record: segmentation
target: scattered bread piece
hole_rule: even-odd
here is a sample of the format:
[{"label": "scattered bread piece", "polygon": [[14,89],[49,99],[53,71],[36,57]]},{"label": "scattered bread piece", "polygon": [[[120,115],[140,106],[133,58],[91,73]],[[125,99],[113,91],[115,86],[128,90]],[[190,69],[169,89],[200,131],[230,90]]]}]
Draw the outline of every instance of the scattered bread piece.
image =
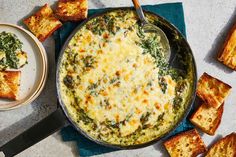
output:
[{"label": "scattered bread piece", "polygon": [[21,72],[19,71],[0,71],[0,98],[10,99],[13,100],[17,100],[18,94],[19,93],[20,79]]},{"label": "scattered bread piece", "polygon": [[232,134],[228,135],[225,137],[219,140],[210,148],[205,157],[236,157],[236,133],[230,133]]},{"label": "scattered bread piece", "polygon": [[206,73],[204,73],[200,78],[197,85],[197,95],[208,105],[216,108],[220,107],[221,103],[222,105],[225,99],[229,94],[231,89],[231,86],[211,76]]},{"label": "scattered bread piece", "polygon": [[193,157],[197,156],[197,155],[205,152],[206,151],[206,147],[200,136],[196,130],[197,129],[193,129],[179,134],[171,138],[165,142],[164,143],[165,146],[167,150],[171,157]]},{"label": "scattered bread piece", "polygon": [[224,104],[221,105],[218,109],[213,107],[210,107],[204,103],[202,104],[201,104],[195,113],[190,117],[190,121],[196,126],[202,130],[204,132],[210,135],[214,135],[221,121],[222,116],[224,108]]},{"label": "scattered bread piece", "polygon": [[236,25],[234,25],[234,26],[231,31],[230,31],[228,36],[223,46],[223,48],[221,52],[220,52],[218,56],[218,60],[230,68],[234,70],[236,70]]},{"label": "scattered bread piece", "polygon": [[56,30],[60,27],[62,26],[62,24],[54,15],[52,10],[48,4],[45,4],[40,10],[33,15],[28,18],[24,20],[24,22],[33,34],[42,42],[48,37]]},{"label": "scattered bread piece", "polygon": [[59,0],[58,5],[55,12],[56,12],[56,15],[60,20],[65,21],[79,21],[84,19],[87,18],[88,10],[88,4],[87,0]]}]

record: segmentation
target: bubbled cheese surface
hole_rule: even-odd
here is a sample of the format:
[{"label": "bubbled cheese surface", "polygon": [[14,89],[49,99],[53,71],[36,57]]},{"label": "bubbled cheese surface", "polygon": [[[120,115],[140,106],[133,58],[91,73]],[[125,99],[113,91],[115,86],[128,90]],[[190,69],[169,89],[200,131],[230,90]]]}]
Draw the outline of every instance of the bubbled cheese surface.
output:
[{"label": "bubbled cheese surface", "polygon": [[[173,111],[173,101],[176,95],[175,89],[176,87],[176,81],[169,75],[164,76],[164,79],[167,84],[166,88],[166,92],[163,92],[159,84],[159,69],[156,65],[155,60],[149,53],[144,54],[141,46],[136,43],[141,41],[137,34],[137,30],[127,31],[128,27],[134,25],[137,21],[135,14],[132,11],[123,18],[128,20],[128,22],[116,21],[121,28],[114,34],[105,31],[102,35],[95,34],[84,27],[73,37],[68,46],[62,60],[60,75],[60,86],[62,93],[62,98],[64,103],[67,107],[68,111],[78,125],[87,132],[94,138],[99,138],[104,141],[115,144],[137,144],[149,141],[159,136],[163,133],[168,130],[175,120],[175,115]],[[68,75],[72,76],[74,83],[73,91],[64,84],[63,79]],[[93,125],[87,124],[80,117],[78,112],[81,108],[87,116],[93,121]],[[141,128],[143,128],[139,137],[134,137],[134,133]],[[164,121],[158,127],[159,117],[163,117]],[[110,124],[116,124],[116,127],[107,127],[106,122]]]}]

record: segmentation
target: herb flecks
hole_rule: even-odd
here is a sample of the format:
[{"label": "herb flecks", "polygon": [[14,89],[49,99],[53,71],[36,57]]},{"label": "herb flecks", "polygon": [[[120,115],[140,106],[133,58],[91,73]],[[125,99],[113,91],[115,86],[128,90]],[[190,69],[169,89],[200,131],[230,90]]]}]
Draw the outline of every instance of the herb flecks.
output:
[{"label": "herb flecks", "polygon": [[94,68],[94,63],[95,65],[96,61],[94,57],[90,55],[84,57],[83,56],[82,61],[84,65],[83,70],[86,71],[90,70],[90,69]]},{"label": "herb flecks", "polygon": [[185,90],[187,86],[185,81],[179,81],[178,80],[177,85],[175,89],[175,92],[176,96],[173,101],[173,107],[175,111],[178,111],[181,107],[181,106],[183,103],[183,97],[182,99]]},{"label": "herb flecks", "polygon": [[152,113],[148,112],[144,114],[143,114],[140,119],[140,121],[143,125],[148,121],[149,117],[151,114]]},{"label": "herb flecks", "polygon": [[66,75],[63,80],[63,84],[64,83],[66,87],[71,88],[73,88],[73,77],[69,75]]},{"label": "herb flecks", "polygon": [[[19,65],[19,57],[18,59],[17,54],[22,52],[22,47],[23,43],[20,41],[16,35],[12,33],[8,33],[4,31],[0,33],[0,52],[2,55],[0,56],[2,56],[0,60],[0,65],[1,69],[3,69],[7,68],[7,67],[16,69],[20,68]],[[4,57],[3,55],[4,53]]]},{"label": "herb flecks", "polygon": [[106,31],[107,31],[112,34],[115,35],[120,29],[120,27],[116,25],[115,21],[115,17],[111,15],[106,15],[108,14],[101,16],[103,17],[98,17],[91,22],[86,25],[86,28],[91,31],[95,34],[100,35],[100,36]]},{"label": "herb flecks", "polygon": [[160,77],[158,78],[159,80],[159,85],[163,93],[166,93],[167,87],[167,83],[164,77]]}]

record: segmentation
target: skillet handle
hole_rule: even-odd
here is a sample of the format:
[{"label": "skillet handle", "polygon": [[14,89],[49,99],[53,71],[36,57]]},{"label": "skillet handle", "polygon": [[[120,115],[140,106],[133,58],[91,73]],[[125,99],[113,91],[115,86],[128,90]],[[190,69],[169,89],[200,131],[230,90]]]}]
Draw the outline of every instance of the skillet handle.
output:
[{"label": "skillet handle", "polygon": [[6,157],[11,157],[21,152],[26,149],[35,144],[41,140],[47,137],[60,129],[69,124],[69,123],[61,108],[58,108],[58,109],[47,117],[24,132],[11,140],[2,146],[0,148],[0,155],[2,152],[5,156]]}]

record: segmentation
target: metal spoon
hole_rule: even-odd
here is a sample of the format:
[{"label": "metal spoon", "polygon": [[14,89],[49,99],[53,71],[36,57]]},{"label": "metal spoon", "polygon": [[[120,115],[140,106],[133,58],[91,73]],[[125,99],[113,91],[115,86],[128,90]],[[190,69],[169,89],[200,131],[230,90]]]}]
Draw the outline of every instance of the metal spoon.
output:
[{"label": "metal spoon", "polygon": [[133,3],[139,18],[140,19],[142,28],[145,33],[156,33],[159,37],[160,35],[160,42],[165,50],[166,51],[165,53],[166,61],[169,61],[171,52],[170,47],[169,41],[165,33],[158,27],[153,24],[149,23],[145,17],[143,11],[141,7],[141,5],[140,5],[138,0],[132,0]]}]

